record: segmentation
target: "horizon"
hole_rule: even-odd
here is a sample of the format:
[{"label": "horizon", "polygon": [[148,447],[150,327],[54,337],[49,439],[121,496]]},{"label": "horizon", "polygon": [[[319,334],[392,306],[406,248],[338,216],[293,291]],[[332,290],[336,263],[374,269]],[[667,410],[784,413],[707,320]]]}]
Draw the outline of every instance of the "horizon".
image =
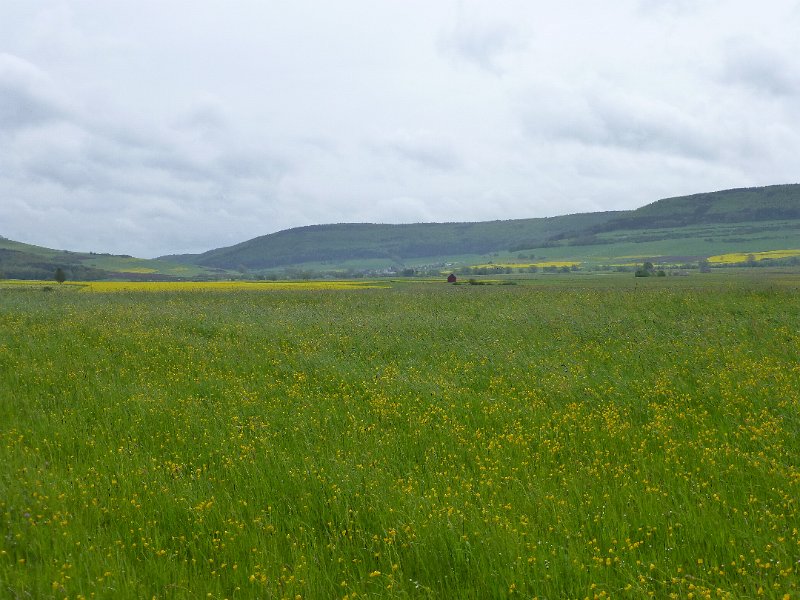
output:
[{"label": "horizon", "polygon": [[800,186],[800,183],[778,183],[759,186],[742,187],[692,193],[682,196],[669,196],[648,202],[632,209],[626,209],[606,211],[595,211],[558,214],[545,217],[526,217],[507,219],[489,219],[478,221],[429,221],[400,223],[356,222],[319,223],[298,226],[258,235],[244,240],[235,241],[227,245],[203,249],[196,252],[172,253],[153,256],[141,256],[127,252],[107,252],[70,248],[61,248],[29,242],[22,239],[11,238],[0,233],[0,239],[23,244],[42,247],[49,250],[82,254],[109,254],[119,256],[130,256],[134,258],[150,260],[161,259],[167,259],[172,256],[197,255],[238,245],[260,238],[298,229],[361,225],[372,226],[398,226],[464,224],[470,224],[547,219],[595,213],[618,213],[631,212],[662,201],[674,199],[745,190],[755,190],[775,187]]}]

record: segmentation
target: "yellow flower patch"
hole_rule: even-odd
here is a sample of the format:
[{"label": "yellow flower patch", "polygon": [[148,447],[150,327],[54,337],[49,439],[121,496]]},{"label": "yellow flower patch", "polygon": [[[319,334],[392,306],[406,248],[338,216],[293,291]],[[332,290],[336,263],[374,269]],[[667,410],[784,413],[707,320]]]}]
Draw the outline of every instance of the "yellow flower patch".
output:
[{"label": "yellow flower patch", "polygon": [[782,250],[778,250],[748,253],[731,253],[712,256],[708,258],[708,262],[716,264],[733,264],[747,262],[751,256],[757,261],[768,259],[777,259],[788,258],[796,256],[800,256],[800,249],[786,249]]}]

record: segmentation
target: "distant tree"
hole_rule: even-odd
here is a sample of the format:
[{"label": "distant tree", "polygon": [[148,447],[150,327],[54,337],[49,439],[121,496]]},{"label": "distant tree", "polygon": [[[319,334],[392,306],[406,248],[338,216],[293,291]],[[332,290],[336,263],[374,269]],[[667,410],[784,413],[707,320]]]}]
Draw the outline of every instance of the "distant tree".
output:
[{"label": "distant tree", "polygon": [[709,261],[706,259],[702,259],[698,261],[698,266],[701,273],[710,273],[711,270]]},{"label": "distant tree", "polygon": [[54,280],[60,284],[64,282],[66,279],[66,275],[64,271],[61,267],[58,267],[55,272],[54,276]]},{"label": "distant tree", "polygon": [[635,271],[635,277],[648,277],[654,275],[654,266],[652,262],[648,261],[643,263],[641,267]]},{"label": "distant tree", "polygon": [[752,254],[748,254],[746,261],[747,266],[752,267],[758,266],[757,265],[755,255],[751,253]]}]

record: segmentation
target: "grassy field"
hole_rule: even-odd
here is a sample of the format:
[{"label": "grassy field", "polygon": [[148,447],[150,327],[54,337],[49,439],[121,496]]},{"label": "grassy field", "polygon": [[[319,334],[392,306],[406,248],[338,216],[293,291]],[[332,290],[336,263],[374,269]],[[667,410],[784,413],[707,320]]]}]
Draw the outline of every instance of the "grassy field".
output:
[{"label": "grassy field", "polygon": [[748,278],[714,274],[650,279],[610,276],[534,279],[526,285],[462,286],[407,282],[388,289],[230,286],[224,289],[108,290],[38,284],[0,285],[0,598],[577,598],[800,598],[800,276],[759,273]]}]

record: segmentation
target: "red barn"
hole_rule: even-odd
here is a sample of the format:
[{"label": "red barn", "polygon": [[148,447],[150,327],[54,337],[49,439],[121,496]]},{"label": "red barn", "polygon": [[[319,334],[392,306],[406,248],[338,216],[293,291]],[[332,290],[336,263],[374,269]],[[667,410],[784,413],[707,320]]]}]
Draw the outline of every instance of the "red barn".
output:
[{"label": "red barn", "polygon": [[456,283],[457,279],[455,275],[451,273],[448,277],[447,280],[448,283]]}]

